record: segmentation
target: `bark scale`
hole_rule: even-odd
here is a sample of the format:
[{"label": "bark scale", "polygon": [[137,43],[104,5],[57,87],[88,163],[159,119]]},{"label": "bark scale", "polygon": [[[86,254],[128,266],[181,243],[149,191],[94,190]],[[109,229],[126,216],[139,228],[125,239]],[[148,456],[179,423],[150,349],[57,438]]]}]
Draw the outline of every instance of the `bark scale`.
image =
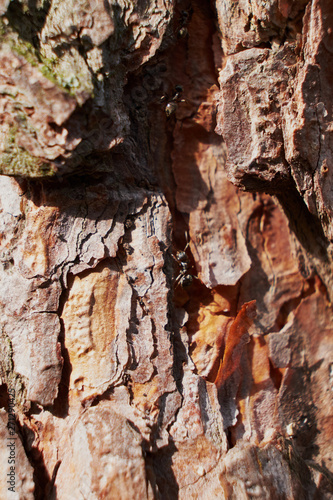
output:
[{"label": "bark scale", "polygon": [[[55,0],[50,1],[2,0],[0,4],[1,25],[0,70],[0,177],[1,271],[0,420],[1,498],[113,499],[240,498],[291,499],[333,498],[332,443],[332,262],[333,164],[332,127],[333,7],[328,0],[270,1],[149,1]],[[15,453],[15,469],[10,469],[8,439]],[[176,255],[185,248],[186,258]]]}]

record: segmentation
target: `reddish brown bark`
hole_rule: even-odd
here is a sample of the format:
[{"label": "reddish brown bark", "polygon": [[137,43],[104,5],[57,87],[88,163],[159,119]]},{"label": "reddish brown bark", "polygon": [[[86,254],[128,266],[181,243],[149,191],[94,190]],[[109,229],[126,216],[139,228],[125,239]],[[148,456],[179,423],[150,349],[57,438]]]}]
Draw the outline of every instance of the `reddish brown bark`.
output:
[{"label": "reddish brown bark", "polygon": [[[332,442],[332,179],[332,51],[333,9],[329,0],[219,1],[119,2],[57,0],[41,5],[19,0],[1,2],[0,93],[0,216],[1,288],[0,401],[1,405],[0,498],[57,498],[61,499],[140,498],[308,499],[333,497]],[[7,421],[16,420],[15,493],[8,491]]]}]

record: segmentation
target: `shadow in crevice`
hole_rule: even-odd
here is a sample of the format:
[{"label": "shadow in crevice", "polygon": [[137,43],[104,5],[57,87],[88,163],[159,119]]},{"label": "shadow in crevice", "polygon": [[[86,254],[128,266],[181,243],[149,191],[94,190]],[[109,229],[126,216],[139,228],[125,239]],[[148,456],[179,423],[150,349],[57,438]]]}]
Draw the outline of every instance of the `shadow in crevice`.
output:
[{"label": "shadow in crevice", "polygon": [[8,392],[8,388],[6,383],[4,383],[0,385],[0,408],[3,408],[7,410],[5,411],[8,411],[9,397]]},{"label": "shadow in crevice", "polygon": [[282,383],[283,376],[280,369],[275,367],[272,362],[270,358],[269,360],[270,376],[270,377],[277,391],[279,391],[280,388]]},{"label": "shadow in crevice", "polygon": [[301,244],[309,254],[318,258],[324,261],[328,261],[328,255],[327,251],[328,243],[326,236],[325,236],[319,219],[309,211],[303,199],[296,188],[294,187],[276,195],[284,211],[287,216],[292,230]]},{"label": "shadow in crevice", "polygon": [[179,487],[175,476],[172,470],[172,466],[173,462],[172,457],[177,452],[177,448],[172,440],[167,446],[162,448],[155,452],[147,451],[145,453],[146,474],[147,480],[154,492],[154,498],[160,498],[164,500],[176,500],[179,495]]},{"label": "shadow in crevice", "polygon": [[294,186],[282,192],[275,194],[282,207],[288,219],[290,227],[296,238],[311,260],[319,275],[326,287],[328,294],[332,289],[333,278],[332,273],[331,259],[329,255],[329,243],[323,231],[321,223],[318,217],[311,213],[305,203],[295,186]]},{"label": "shadow in crevice", "polygon": [[59,467],[61,462],[59,461],[55,464],[51,477],[46,467],[42,451],[40,451],[36,446],[30,445],[34,442],[36,437],[34,432],[24,424],[24,425],[17,430],[20,437],[27,457],[33,469],[33,479],[35,487],[34,494],[35,500],[54,500],[57,498],[56,491],[54,484]]},{"label": "shadow in crevice", "polygon": [[42,31],[49,11],[51,6],[51,1],[49,0],[43,1],[43,6],[40,8],[37,7],[37,0],[28,0],[28,12],[26,11],[26,7],[24,3],[17,0],[12,0],[9,4],[6,14],[6,18],[8,19],[10,25],[19,35],[24,41],[30,43],[37,49],[39,49],[39,41],[38,34]]},{"label": "shadow in crevice", "polygon": [[63,309],[68,299],[70,291],[74,281],[74,276],[70,274],[67,278],[68,280],[68,286],[63,291],[60,297],[59,302],[58,314],[61,327],[60,334],[58,339],[61,345],[61,353],[63,360],[63,364],[61,378],[59,385],[57,398],[55,400],[53,404],[53,413],[56,417],[65,418],[69,412],[69,389],[70,377],[72,370],[68,349],[66,348],[65,341],[65,326],[62,317]]}]

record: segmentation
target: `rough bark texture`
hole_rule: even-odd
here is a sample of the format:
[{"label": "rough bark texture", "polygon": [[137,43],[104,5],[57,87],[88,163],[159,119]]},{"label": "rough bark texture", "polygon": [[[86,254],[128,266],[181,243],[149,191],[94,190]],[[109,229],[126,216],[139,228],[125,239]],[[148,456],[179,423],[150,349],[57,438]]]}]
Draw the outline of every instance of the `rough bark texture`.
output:
[{"label": "rough bark texture", "polygon": [[[333,499],[332,432],[333,349],[332,345],[333,177],[333,5],[331,0],[210,1],[188,0],[147,1],[57,0],[47,1],[1,0],[0,109],[1,342],[0,347],[0,498],[19,499],[253,499]],[[7,490],[8,452],[6,444],[15,417],[15,492]]]}]

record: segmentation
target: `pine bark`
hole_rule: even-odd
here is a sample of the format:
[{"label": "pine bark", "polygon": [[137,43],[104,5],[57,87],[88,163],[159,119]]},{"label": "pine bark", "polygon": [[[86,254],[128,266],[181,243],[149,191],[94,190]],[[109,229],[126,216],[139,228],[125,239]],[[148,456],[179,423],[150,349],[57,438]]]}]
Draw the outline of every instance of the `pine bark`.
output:
[{"label": "pine bark", "polygon": [[[0,497],[24,499],[251,499],[333,499],[332,430],[333,348],[332,344],[333,178],[332,106],[333,84],[333,5],[330,0],[214,1],[184,0],[151,1],[53,0],[0,0],[0,96],[0,280],[1,334],[0,349]],[[10,445],[13,449],[14,469],[10,469]]]}]

